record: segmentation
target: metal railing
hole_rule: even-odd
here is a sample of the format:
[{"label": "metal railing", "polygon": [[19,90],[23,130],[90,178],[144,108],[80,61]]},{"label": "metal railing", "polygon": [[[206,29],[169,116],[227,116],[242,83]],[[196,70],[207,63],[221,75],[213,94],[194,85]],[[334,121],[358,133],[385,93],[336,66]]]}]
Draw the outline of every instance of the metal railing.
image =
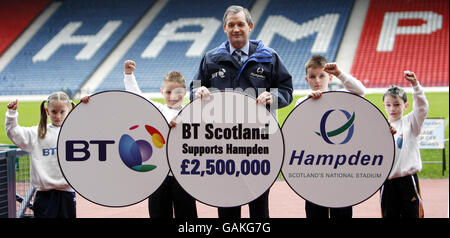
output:
[{"label": "metal railing", "polygon": [[33,217],[32,205],[32,201],[35,190],[30,184],[30,160],[27,152],[23,151],[12,145],[0,145],[0,217],[18,218],[29,217]]}]

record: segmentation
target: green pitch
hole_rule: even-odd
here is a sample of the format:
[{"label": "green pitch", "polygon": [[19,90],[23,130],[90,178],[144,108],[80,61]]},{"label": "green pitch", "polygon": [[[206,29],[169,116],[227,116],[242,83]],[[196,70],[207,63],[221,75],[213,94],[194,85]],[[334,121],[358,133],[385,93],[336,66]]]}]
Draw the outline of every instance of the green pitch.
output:
[{"label": "green pitch", "polygon": [[[446,119],[445,138],[448,139],[449,127],[448,128],[449,112],[449,92],[443,92],[441,93],[426,93],[430,106],[428,117],[437,117]],[[19,124],[22,126],[34,126],[38,124],[39,120],[40,112],[39,113],[40,102],[19,102],[19,106],[18,110],[19,114]],[[419,175],[420,178],[448,178],[449,152],[449,145],[448,140],[445,143],[446,170],[444,176],[442,176],[442,164],[424,163],[422,172]],[[423,161],[442,161],[442,150],[422,150],[421,153]],[[278,111],[278,118],[281,126],[290,112],[294,108],[296,100],[303,95],[299,96],[296,96],[290,105]],[[384,110],[382,104],[382,94],[368,94],[365,98],[367,99],[380,109],[384,114]],[[0,131],[0,144],[11,144],[11,141],[7,138],[4,126]],[[7,102],[0,102],[0,120],[4,123]],[[412,95],[408,93],[408,101],[412,103]],[[406,112],[406,114],[410,112],[412,107]],[[158,101],[162,102],[162,99],[155,99]]]}]

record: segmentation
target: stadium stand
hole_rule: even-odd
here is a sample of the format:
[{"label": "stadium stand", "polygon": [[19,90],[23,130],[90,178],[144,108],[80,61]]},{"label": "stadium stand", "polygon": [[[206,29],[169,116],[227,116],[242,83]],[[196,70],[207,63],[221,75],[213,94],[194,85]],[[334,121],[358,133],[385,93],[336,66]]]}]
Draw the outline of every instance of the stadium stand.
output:
[{"label": "stadium stand", "polygon": [[95,0],[91,1],[66,0],[18,54],[5,68],[0,74],[1,85],[7,89],[0,91],[0,95],[19,95],[48,94],[55,91],[64,90],[70,93],[75,92],[109,53],[113,50],[115,46],[132,27],[139,18],[151,5],[153,1],[142,1],[138,0],[122,1]]},{"label": "stadium stand", "polygon": [[[265,23],[256,27],[254,36],[259,31],[258,38],[278,52],[292,76],[294,89],[308,89],[309,87],[305,80],[305,73],[304,66],[307,60],[314,54],[320,54],[326,57],[330,61],[334,61],[348,21],[354,1],[353,0],[337,1],[333,0],[319,1],[306,1],[284,0],[282,1],[271,1],[261,21]],[[270,41],[270,35],[273,35]],[[271,33],[273,30],[276,34]]]},{"label": "stadium stand", "polygon": [[[11,95],[45,95],[58,90],[64,90],[73,95],[92,77],[109,56],[118,51],[116,47],[127,38],[134,28],[157,3],[163,1],[163,6],[144,27],[140,34],[112,64],[107,65],[107,69],[100,79],[101,83],[89,93],[123,88],[123,63],[127,58],[137,62],[136,76],[143,92],[158,92],[162,78],[170,70],[177,70],[183,73],[188,84],[193,79],[203,54],[227,39],[222,28],[223,12],[230,3],[224,0],[205,1],[201,0],[184,1],[180,0],[132,0],[128,1],[110,0],[24,0],[0,3],[2,20],[0,44],[0,55],[34,19],[53,3],[58,2],[62,3],[26,44],[0,71],[0,96]],[[448,72],[449,64],[448,2],[439,0],[426,1],[414,0],[401,0],[395,1],[371,0],[354,58],[345,60],[352,61],[351,73],[361,80],[368,87],[386,87],[393,83],[403,86],[401,72],[405,69],[414,70],[422,80],[423,86],[448,86]],[[256,6],[264,6],[250,38],[263,40],[264,44],[276,50],[293,76],[294,89],[309,89],[305,81],[304,63],[312,54],[322,54],[332,61],[336,59],[352,10],[356,0],[333,0],[311,1],[283,0],[245,0],[238,3],[252,10]],[[5,22],[10,17],[15,20]]]},{"label": "stadium stand", "polygon": [[410,0],[387,1],[379,0],[371,0],[357,51],[353,62],[352,73],[368,87],[387,87],[391,84],[402,86],[408,86],[403,79],[403,71],[408,69],[414,71],[420,80],[422,85],[427,87],[438,86],[449,86],[448,70],[449,66],[449,1],[434,0],[430,1]]},{"label": "stadium stand", "polygon": [[[112,71],[98,89],[100,91],[111,89],[123,89],[123,63],[127,58],[137,61],[137,69],[135,73],[143,92],[159,92],[160,83],[166,72],[170,70],[177,70],[183,73],[188,83],[193,79],[198,68],[201,58],[205,52],[219,45],[227,39],[222,29],[222,19],[224,10],[230,4],[225,1],[211,1],[205,6],[204,1],[199,0],[186,2],[181,0],[174,0],[169,3],[141,37]],[[264,43],[278,52],[293,76],[294,88],[306,88],[304,68],[304,63],[314,53],[322,53],[331,60],[334,60],[354,1],[341,1],[329,0],[318,2],[304,2],[293,0],[281,0],[279,1],[270,1],[263,15],[257,23],[251,37],[253,39],[261,39]],[[189,49],[193,44],[193,40],[180,40],[176,39],[168,42],[160,49],[159,53],[151,56],[145,54],[146,47],[151,44],[153,39],[163,32],[189,33],[198,34],[204,27],[192,19],[206,19],[215,18],[221,25],[206,26],[216,31],[215,35],[210,38],[205,37],[197,39],[204,48],[200,48],[193,55],[189,55]],[[311,51],[317,41],[325,41],[325,49],[319,49],[315,52]],[[240,4],[250,9],[255,2],[245,1]],[[173,11],[174,8],[179,9],[193,9],[189,11]]]},{"label": "stadium stand", "polygon": [[[171,70],[179,70],[184,76],[188,84],[194,76],[199,65],[201,58],[205,52],[217,46],[222,42],[226,40],[226,36],[223,32],[222,25],[222,19],[224,10],[228,7],[229,3],[225,1],[208,1],[208,4],[201,0],[184,1],[182,0],[172,0],[163,8],[159,14],[121,60],[117,64],[100,86],[97,91],[101,91],[111,89],[124,89],[123,80],[123,62],[129,58],[137,62],[137,68],[135,72],[139,85],[143,92],[158,92],[163,78],[166,73]],[[199,45],[193,49],[191,55],[187,55],[188,51],[194,43],[194,39]],[[239,3],[246,7],[250,7],[253,1],[247,0]],[[155,38],[160,39],[158,44],[155,45],[152,41],[158,42]],[[163,34],[169,34],[168,38]]]}]

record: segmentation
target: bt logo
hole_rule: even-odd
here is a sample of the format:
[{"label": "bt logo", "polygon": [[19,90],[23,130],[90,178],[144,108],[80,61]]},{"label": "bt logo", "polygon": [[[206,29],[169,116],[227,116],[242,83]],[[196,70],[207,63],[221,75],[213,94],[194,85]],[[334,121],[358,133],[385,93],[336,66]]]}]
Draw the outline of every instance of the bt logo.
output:
[{"label": "bt logo", "polygon": [[[129,168],[135,171],[142,172],[153,171],[158,166],[147,164],[153,153],[153,148],[150,143],[145,140],[134,140],[129,134],[123,134],[119,140],[118,151],[122,162]],[[99,161],[106,161],[107,155],[107,145],[113,144],[117,143],[113,140],[92,140],[88,141],[80,140],[66,140],[66,161],[84,161],[90,158],[91,154],[89,150],[89,145],[96,144],[98,145],[98,157]],[[164,138],[158,130],[151,126],[145,124],[144,129],[151,135],[153,144],[156,148],[160,149],[164,146],[165,142]],[[133,131],[140,127],[136,125],[129,128],[130,131]]]},{"label": "bt logo", "polygon": [[328,118],[330,114],[334,111],[335,111],[333,108],[332,110],[328,110],[322,117],[320,124],[320,134],[319,132],[315,132],[315,133],[323,138],[326,143],[331,144],[336,144],[330,140],[330,137],[333,137],[341,134],[348,130],[348,133],[346,137],[340,144],[346,144],[352,138],[354,130],[354,126],[355,114],[354,112],[352,115],[347,111],[342,109],[340,111],[345,115],[348,120],[345,124],[335,130],[328,132],[326,132],[325,126]]},{"label": "bt logo", "polygon": [[[153,149],[150,143],[145,140],[139,140],[135,141],[129,134],[125,134],[121,136],[119,143],[119,154],[121,158],[125,165],[131,169],[136,171],[143,172],[151,171],[158,166],[144,163],[150,159],[153,153]],[[162,148],[165,143],[165,141],[163,137],[159,131],[153,127],[148,125],[144,125],[146,130],[152,137],[152,141],[154,145],[158,148]],[[132,131],[140,127],[136,125],[129,128]]]}]

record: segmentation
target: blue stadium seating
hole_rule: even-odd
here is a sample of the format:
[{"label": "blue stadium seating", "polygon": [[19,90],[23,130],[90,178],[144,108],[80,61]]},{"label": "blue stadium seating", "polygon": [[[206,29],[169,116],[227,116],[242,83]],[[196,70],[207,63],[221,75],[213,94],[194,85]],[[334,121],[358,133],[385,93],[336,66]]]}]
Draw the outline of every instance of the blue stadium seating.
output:
[{"label": "blue stadium seating", "polygon": [[[63,89],[75,93],[89,77],[152,5],[156,0],[143,1],[139,0],[120,1],[104,0],[66,0],[55,13],[0,74],[1,90],[0,95],[20,95],[46,94]],[[137,62],[136,77],[143,92],[158,92],[164,75],[171,70],[178,70],[184,74],[187,84],[193,79],[203,54],[227,39],[222,29],[222,19],[224,11],[230,3],[224,0],[205,1],[201,0],[170,0],[123,57],[114,67],[96,91],[123,89],[123,63],[127,58]],[[309,87],[305,83],[304,63],[313,53],[311,49],[318,36],[313,23],[317,23],[319,18],[332,14],[339,15],[333,30],[324,34],[332,36],[327,49],[320,53],[331,61],[335,59],[353,4],[353,0],[324,0],[315,2],[291,0],[271,0],[263,13],[251,35],[251,39],[257,39],[268,29],[263,29],[270,20],[276,29],[281,30],[287,27],[286,21],[290,23],[294,35],[304,31],[309,33],[291,41],[281,34],[274,34],[270,41],[264,43],[278,52],[293,77],[294,89],[304,89]],[[210,41],[200,54],[186,57],[186,53],[193,44],[193,40],[168,42],[154,58],[142,57],[143,52],[166,25],[181,19],[202,19],[204,18],[215,19],[217,28]],[[83,25],[72,35],[94,35],[109,21],[120,20],[121,24],[95,54],[88,60],[76,60],[75,56],[84,48],[85,44],[62,45],[48,60],[32,62],[33,57],[69,23],[81,21]],[[176,30],[176,32],[200,32],[203,28],[197,25],[187,25]],[[256,0],[245,0],[238,3],[251,9]]]},{"label": "blue stadium seating", "polygon": [[[140,38],[99,87],[98,91],[113,89],[123,89],[123,62],[127,59],[131,59],[137,62],[137,69],[135,73],[139,84],[143,92],[157,92],[165,73],[171,70],[177,70],[183,73],[188,85],[194,77],[202,56],[192,57],[186,56],[186,52],[193,41],[169,42],[157,57],[150,59],[141,57],[142,53],[166,23],[182,18],[214,17],[221,22],[224,10],[230,4],[225,1],[209,1],[206,6],[202,0],[191,1],[173,0],[168,4]],[[326,14],[339,14],[339,19],[334,31],[327,33],[333,35],[328,49],[321,54],[325,56],[331,61],[335,59],[339,45],[353,5],[353,0],[340,1],[336,0],[326,0],[318,2],[290,0],[279,0],[270,2],[250,37],[254,40],[262,30],[269,16],[281,15],[300,26],[304,23]],[[278,35],[275,36],[268,46],[276,50],[280,55],[292,75],[295,90],[309,88],[304,79],[304,65],[306,61],[312,54],[311,49],[317,34],[315,33],[292,42]],[[226,36],[220,26],[205,51],[210,50],[226,40]],[[250,9],[253,3],[252,1],[245,1],[240,4]],[[192,27],[184,27],[178,31],[199,31]],[[277,27],[283,28],[282,21]],[[193,9],[188,11],[182,9]]]},{"label": "blue stadium seating", "polygon": [[[113,49],[151,5],[154,1],[129,0],[125,1],[99,0],[82,1],[76,0],[66,0],[26,45],[0,74],[0,80],[2,87],[0,95],[23,95],[46,94],[61,90],[66,90],[70,92],[75,92]],[[107,22],[113,20],[122,22],[119,26],[96,53],[89,60],[76,60],[75,57],[85,45],[81,44],[65,45],[61,46],[48,60],[33,62],[32,58],[70,22],[82,22],[82,26],[72,35],[95,35]]]},{"label": "blue stadium seating", "polygon": [[[158,34],[165,24],[183,18],[195,18],[212,17],[220,21],[220,26],[210,43],[203,53],[217,46],[227,39],[222,27],[222,23],[223,13],[230,3],[223,0],[208,1],[200,0],[192,0],[188,1],[180,0],[173,0],[169,2],[141,36],[130,49],[121,61],[114,68],[97,90],[100,91],[114,89],[124,89],[123,80],[123,62],[128,59],[136,61],[137,67],[135,74],[140,87],[143,92],[159,92],[162,80],[167,72],[171,70],[175,70],[180,71],[184,76],[188,85],[198,69],[202,56],[190,57],[185,55],[193,41],[187,41],[171,42],[167,43],[159,55],[155,58],[142,58],[141,55],[146,48]],[[187,26],[177,30],[177,32],[196,31],[202,30],[201,28],[192,26]],[[249,9],[253,1],[249,0],[238,2]]]},{"label": "blue stadium seating", "polygon": [[[307,60],[314,54],[320,54],[324,56],[330,61],[334,61],[341,41],[343,37],[344,31],[350,15],[353,4],[353,0],[347,0],[343,1],[337,0],[305,1],[287,0],[270,1],[264,14],[259,22],[265,23],[269,16],[274,16],[279,15],[302,26],[301,31],[314,32],[314,25],[305,24],[314,20],[327,14],[339,14],[339,16],[334,32],[327,32],[332,36],[331,41],[327,49],[323,52],[311,52],[314,42],[317,38],[317,32],[296,40],[294,43],[279,35],[275,35],[268,46],[276,50],[283,60],[286,66],[293,77],[293,83],[294,89],[308,89],[309,87],[306,83],[304,66]],[[257,36],[265,25],[259,23],[256,27],[252,36]],[[285,23],[281,22],[275,26],[281,28],[285,27]],[[291,32],[294,34],[298,34],[298,32]]]},{"label": "blue stadium seating", "polygon": [[[136,77],[143,92],[158,92],[164,74],[171,70],[177,70],[183,73],[188,83],[193,79],[200,63],[201,57],[189,57],[185,55],[193,41],[175,42],[168,43],[157,57],[152,59],[142,58],[141,54],[166,23],[182,18],[214,17],[221,21],[224,10],[229,4],[224,1],[208,1],[207,6],[200,0],[187,2],[180,0],[174,0],[169,3],[151,25],[108,76],[98,89],[100,91],[111,89],[123,89],[123,62],[127,59],[133,59],[137,64]],[[335,59],[338,47],[342,38],[353,4],[353,0],[342,1],[328,0],[317,2],[290,0],[279,0],[270,2],[252,34],[252,38],[257,38],[269,16],[282,15],[288,19],[300,25],[308,21],[326,14],[339,14],[339,18],[334,32],[327,33],[333,35],[328,51],[321,53],[331,61]],[[316,38],[316,34],[311,34],[292,43],[280,36],[276,35],[268,46],[273,48],[278,52],[293,76],[294,89],[303,89],[309,87],[305,82],[304,64],[312,54],[310,50]],[[205,51],[213,48],[226,40],[226,36],[220,27]],[[240,4],[251,9],[253,1],[247,1]],[[192,9],[189,11],[176,11],[172,9]],[[179,29],[188,31],[193,29]],[[283,27],[282,23],[277,27]]]}]

